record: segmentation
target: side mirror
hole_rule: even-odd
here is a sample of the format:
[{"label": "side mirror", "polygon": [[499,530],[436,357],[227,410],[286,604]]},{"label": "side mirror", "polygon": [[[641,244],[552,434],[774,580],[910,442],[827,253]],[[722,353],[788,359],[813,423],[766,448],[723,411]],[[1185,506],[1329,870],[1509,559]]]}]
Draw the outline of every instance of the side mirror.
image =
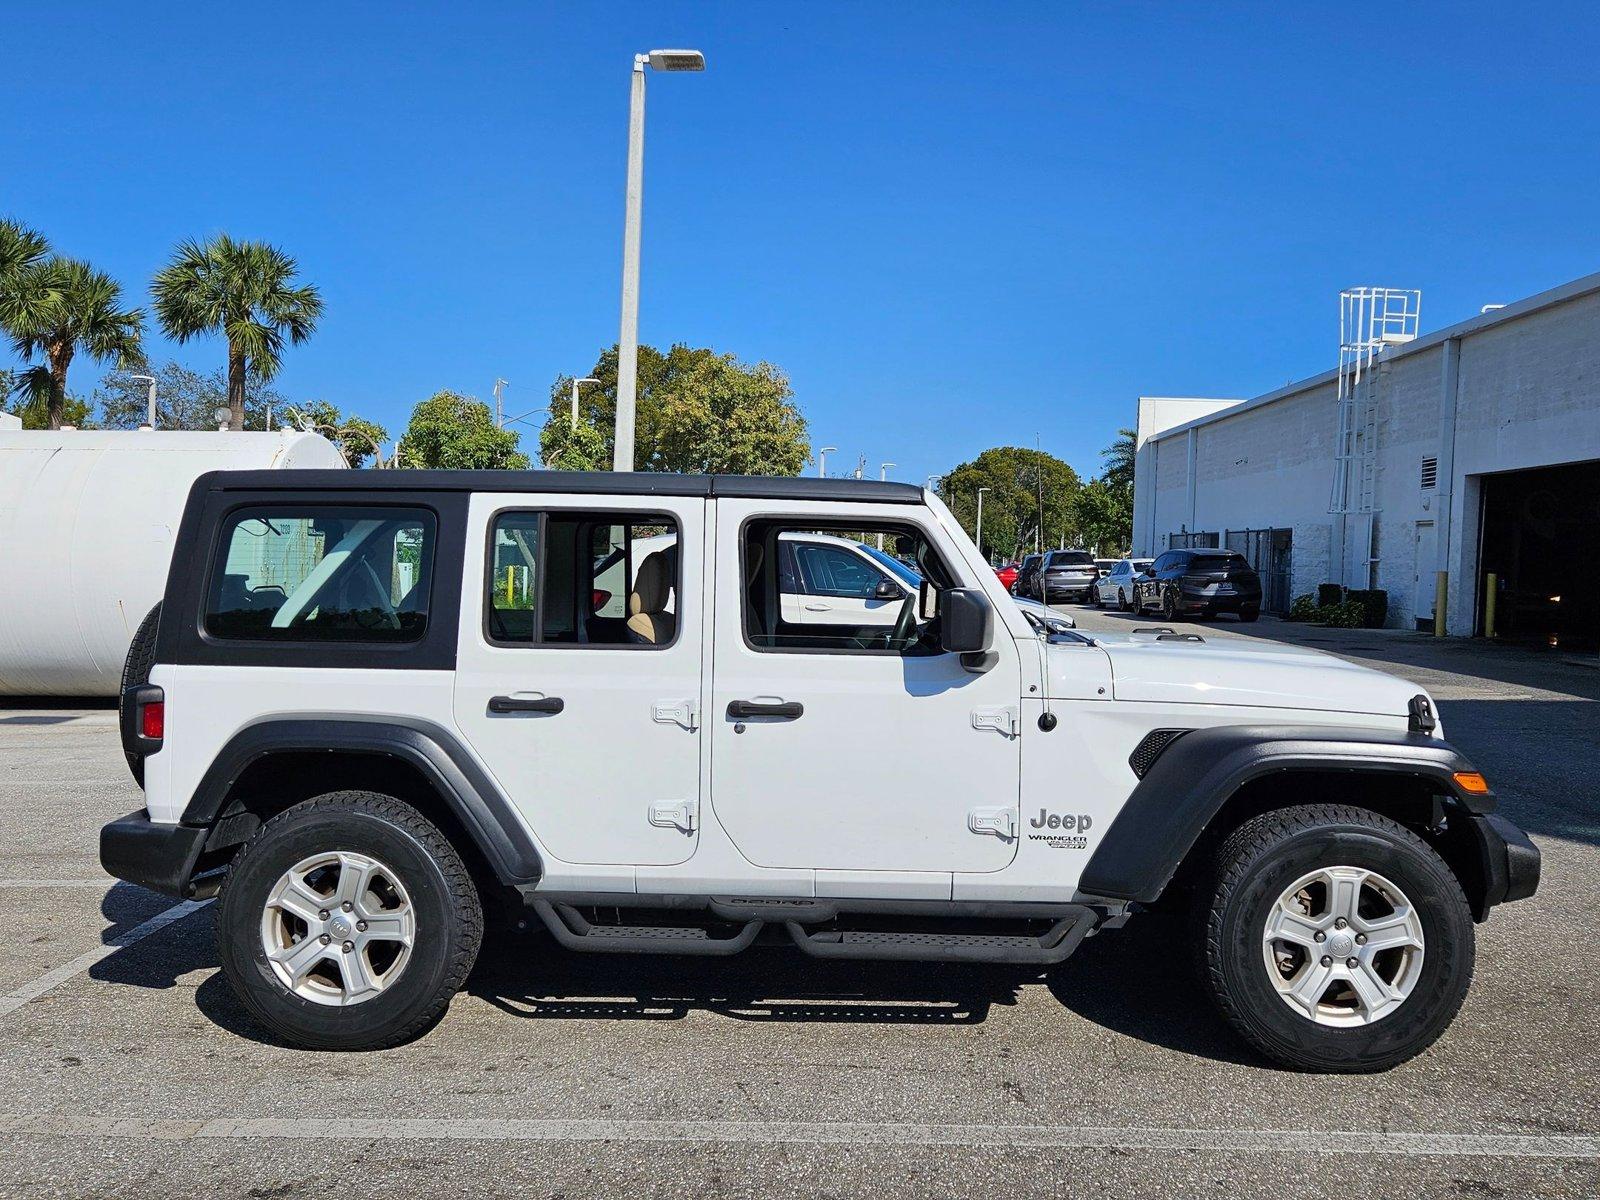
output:
[{"label": "side mirror", "polygon": [[902,599],[903,591],[891,580],[885,578],[880,580],[873,592],[873,600],[892,601]]},{"label": "side mirror", "polygon": [[993,611],[982,590],[971,588],[952,588],[941,593],[939,606],[940,614],[941,646],[945,652],[962,654],[962,666],[970,671],[981,672],[993,665],[995,657],[987,652],[992,640]]}]

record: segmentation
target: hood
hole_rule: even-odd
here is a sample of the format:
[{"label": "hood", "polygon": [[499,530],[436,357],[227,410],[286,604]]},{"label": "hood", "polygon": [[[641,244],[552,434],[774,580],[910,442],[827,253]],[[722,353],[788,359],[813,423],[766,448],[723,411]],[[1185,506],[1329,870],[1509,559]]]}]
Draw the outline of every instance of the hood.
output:
[{"label": "hood", "polygon": [[1116,700],[1164,703],[1190,703],[1348,712],[1406,718],[1408,701],[1425,690],[1414,683],[1316,651],[1250,638],[1215,638],[1202,642],[1158,641],[1151,635],[1097,635],[1094,639],[1110,660]]}]

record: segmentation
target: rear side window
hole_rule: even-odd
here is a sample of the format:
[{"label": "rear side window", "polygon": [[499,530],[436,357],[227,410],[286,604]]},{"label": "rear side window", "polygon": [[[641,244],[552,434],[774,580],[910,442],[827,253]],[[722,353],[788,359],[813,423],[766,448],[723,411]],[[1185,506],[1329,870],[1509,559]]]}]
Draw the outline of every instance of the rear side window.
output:
[{"label": "rear side window", "polygon": [[409,642],[421,638],[427,625],[436,525],[433,515],[426,510],[328,505],[302,508],[274,506],[237,510],[224,522],[219,560],[213,565],[204,618],[205,631],[213,638],[294,642]]},{"label": "rear side window", "polygon": [[668,516],[639,517],[587,512],[508,511],[497,516],[492,529],[485,599],[487,640],[503,646],[624,646],[663,647],[675,641],[680,585],[677,524]]}]

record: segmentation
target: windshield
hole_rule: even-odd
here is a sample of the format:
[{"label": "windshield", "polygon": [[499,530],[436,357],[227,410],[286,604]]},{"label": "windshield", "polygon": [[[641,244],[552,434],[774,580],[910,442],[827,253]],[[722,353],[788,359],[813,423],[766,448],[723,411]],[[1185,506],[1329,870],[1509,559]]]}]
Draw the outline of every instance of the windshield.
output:
[{"label": "windshield", "polygon": [[858,548],[868,555],[877,564],[890,572],[900,581],[913,590],[919,589],[923,581],[921,575],[907,565],[869,544],[858,543]]}]

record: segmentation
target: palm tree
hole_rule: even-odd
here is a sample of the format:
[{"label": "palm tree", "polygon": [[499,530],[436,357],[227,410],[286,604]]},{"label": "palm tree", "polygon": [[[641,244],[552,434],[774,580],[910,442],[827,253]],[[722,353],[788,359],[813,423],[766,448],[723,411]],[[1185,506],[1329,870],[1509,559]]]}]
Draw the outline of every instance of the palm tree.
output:
[{"label": "palm tree", "polygon": [[180,343],[200,335],[222,333],[228,342],[227,378],[231,429],[243,430],[247,371],[265,383],[279,371],[285,339],[298,346],[312,334],[322,313],[323,301],[313,285],[293,285],[298,264],[281,250],[266,243],[238,241],[223,233],[204,243],[188,239],[178,245],[171,262],[154,277],[152,289],[155,311],[165,332]]},{"label": "palm tree", "polygon": [[11,336],[14,351],[27,360],[42,354],[45,362],[31,366],[12,382],[14,391],[27,397],[27,408],[44,407],[48,428],[60,429],[66,402],[68,368],[80,350],[99,361],[112,360],[123,370],[145,363],[140,343],[145,315],[141,310],[124,308],[120,285],[83,261],[56,256],[31,261],[11,274],[4,287],[4,304],[0,311],[0,323]]},{"label": "palm tree", "polygon": [[48,243],[42,235],[13,219],[0,219],[0,304],[9,293],[7,282],[24,269],[34,264],[48,252]]},{"label": "palm tree", "polygon": [[1121,488],[1132,488],[1135,469],[1135,447],[1136,431],[1129,429],[1119,429],[1117,438],[1111,446],[1100,453],[1105,462],[1104,479]]}]

